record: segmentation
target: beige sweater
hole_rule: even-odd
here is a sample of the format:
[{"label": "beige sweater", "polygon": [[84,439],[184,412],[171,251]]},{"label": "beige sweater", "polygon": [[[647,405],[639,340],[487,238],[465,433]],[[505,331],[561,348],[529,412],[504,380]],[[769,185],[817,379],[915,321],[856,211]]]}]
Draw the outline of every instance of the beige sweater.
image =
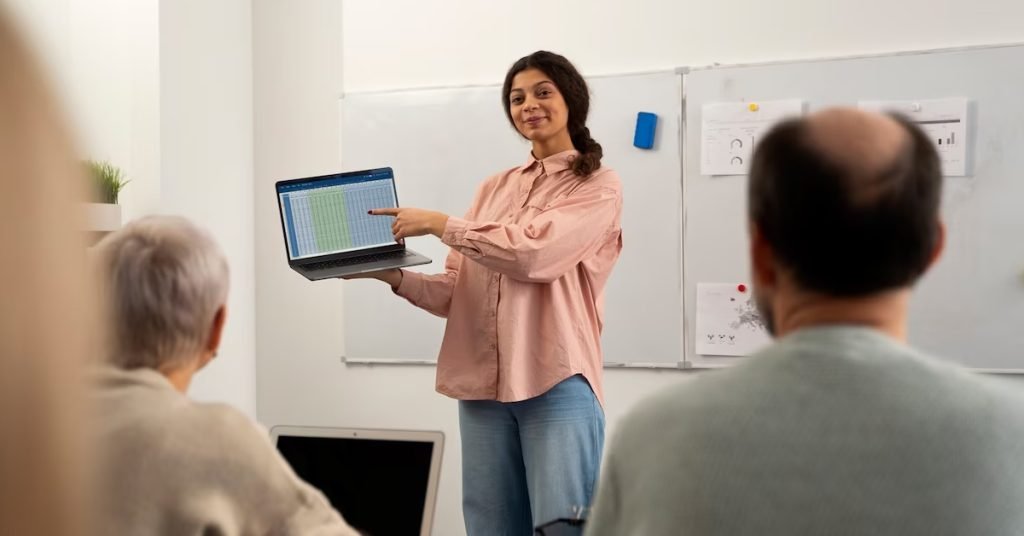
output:
[{"label": "beige sweater", "polygon": [[105,477],[102,533],[112,535],[166,534],[171,535],[330,535],[357,536],[320,492],[299,479],[272,445],[266,432],[238,411],[224,405],[196,403],[180,393],[158,372],[147,369],[127,371],[104,367],[97,375],[97,389],[102,473]]}]

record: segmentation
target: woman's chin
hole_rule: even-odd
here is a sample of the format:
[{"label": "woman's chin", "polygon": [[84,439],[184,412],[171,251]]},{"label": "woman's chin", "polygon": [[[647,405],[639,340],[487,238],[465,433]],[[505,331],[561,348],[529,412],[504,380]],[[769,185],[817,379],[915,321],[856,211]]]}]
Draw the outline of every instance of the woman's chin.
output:
[{"label": "woman's chin", "polygon": [[528,130],[522,133],[525,138],[530,141],[536,143],[540,143],[550,138],[550,136],[542,130]]}]

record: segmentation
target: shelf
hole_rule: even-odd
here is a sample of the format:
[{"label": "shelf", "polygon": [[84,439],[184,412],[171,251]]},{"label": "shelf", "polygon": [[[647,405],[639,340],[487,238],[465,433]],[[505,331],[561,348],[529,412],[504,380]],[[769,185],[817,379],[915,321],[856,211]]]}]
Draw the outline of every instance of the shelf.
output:
[{"label": "shelf", "polygon": [[121,226],[122,212],[122,206],[115,204],[86,203],[87,219],[86,231],[91,232],[99,232],[104,233],[118,230]]}]

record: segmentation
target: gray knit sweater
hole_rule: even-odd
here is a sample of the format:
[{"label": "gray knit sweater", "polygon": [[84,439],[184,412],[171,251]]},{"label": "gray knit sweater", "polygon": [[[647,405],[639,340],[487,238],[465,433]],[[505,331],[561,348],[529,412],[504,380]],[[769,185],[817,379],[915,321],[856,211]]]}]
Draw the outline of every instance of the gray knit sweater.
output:
[{"label": "gray knit sweater", "polygon": [[627,417],[611,442],[588,531],[588,536],[733,535],[1024,535],[1024,398],[1002,380],[984,377],[921,355],[874,330],[854,327],[827,327],[804,330],[791,334],[743,364],[727,370],[706,373],[647,400]]}]

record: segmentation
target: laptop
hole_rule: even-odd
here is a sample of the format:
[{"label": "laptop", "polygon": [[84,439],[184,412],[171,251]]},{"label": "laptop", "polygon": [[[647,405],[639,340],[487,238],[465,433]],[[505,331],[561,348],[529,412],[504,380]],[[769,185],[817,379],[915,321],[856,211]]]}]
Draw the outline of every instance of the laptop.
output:
[{"label": "laptop", "polygon": [[427,536],[431,533],[436,501],[445,435],[441,432],[278,426],[270,430],[278,450],[301,478],[321,491],[352,527],[369,536],[411,535]]},{"label": "laptop", "polygon": [[310,280],[319,280],[389,269],[428,264],[430,259],[406,248],[404,243],[395,242],[391,229],[394,217],[369,215],[367,211],[377,208],[398,208],[394,175],[391,168],[376,169],[281,181],[275,184],[288,261],[291,268]]}]

